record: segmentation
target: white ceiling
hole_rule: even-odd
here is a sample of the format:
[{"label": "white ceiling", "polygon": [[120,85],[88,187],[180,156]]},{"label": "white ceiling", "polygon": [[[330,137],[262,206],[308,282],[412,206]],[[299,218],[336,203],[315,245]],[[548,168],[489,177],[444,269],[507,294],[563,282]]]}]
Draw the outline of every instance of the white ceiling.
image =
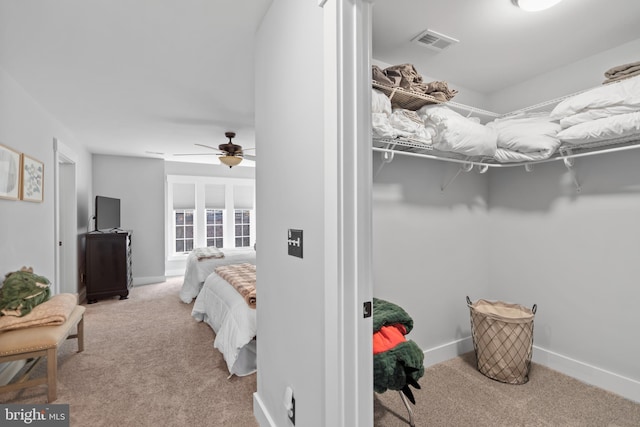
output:
[{"label": "white ceiling", "polygon": [[[254,33],[272,0],[0,0],[0,66],[22,85],[25,90],[95,153],[163,157],[169,160],[217,162],[217,156],[195,157],[173,157],[174,153],[216,152],[193,144],[218,145],[227,141],[224,131],[236,131],[234,142],[246,148],[254,147],[253,57]],[[147,152],[160,152],[166,155],[154,155]]]},{"label": "white ceiling", "polygon": [[[154,157],[183,161],[215,162],[216,157],[176,157],[172,154],[208,152],[195,143],[215,146],[226,141],[224,131],[235,131],[238,137],[234,141],[246,148],[254,147],[253,113],[253,44],[255,31],[272,0],[0,0],[0,66],[94,153]],[[514,7],[509,0],[377,0],[374,4],[373,57],[389,64],[413,63],[422,74],[453,82],[460,86],[481,92],[491,92],[640,37],[640,0],[564,0],[557,6],[544,12],[526,13]],[[438,54],[409,41],[426,27],[456,38],[461,42]]]},{"label": "white ceiling", "polygon": [[[491,93],[603,51],[640,38],[640,0],[564,0],[552,8],[538,12],[526,12],[514,6],[510,0],[376,0],[374,7],[373,57],[388,64],[412,63],[421,74],[447,81],[481,93]],[[409,41],[427,28],[460,41],[439,53]]]}]

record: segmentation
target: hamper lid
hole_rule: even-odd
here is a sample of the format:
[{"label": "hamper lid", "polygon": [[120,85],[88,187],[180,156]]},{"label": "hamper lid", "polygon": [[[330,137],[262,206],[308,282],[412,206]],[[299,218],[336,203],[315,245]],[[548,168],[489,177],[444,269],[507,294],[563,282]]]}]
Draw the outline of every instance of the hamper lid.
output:
[{"label": "hamper lid", "polygon": [[532,320],[534,317],[534,312],[530,309],[521,305],[508,303],[500,301],[491,301],[480,299],[469,306],[480,313],[494,317],[512,321],[515,320]]}]

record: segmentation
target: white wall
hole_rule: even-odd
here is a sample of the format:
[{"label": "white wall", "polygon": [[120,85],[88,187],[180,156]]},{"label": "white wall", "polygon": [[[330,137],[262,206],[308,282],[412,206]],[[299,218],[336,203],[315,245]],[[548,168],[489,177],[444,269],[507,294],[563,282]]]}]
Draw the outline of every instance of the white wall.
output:
[{"label": "white wall", "polygon": [[[535,321],[535,345],[544,350],[638,382],[630,385],[630,398],[640,401],[640,367],[637,356],[640,352],[637,328],[640,323],[640,311],[637,306],[640,296],[638,281],[640,274],[640,227],[637,222],[640,215],[640,151],[629,151],[576,159],[575,167],[582,191],[578,193],[562,161],[538,165],[531,174],[520,168],[500,170],[490,175],[491,265],[490,297],[504,299],[528,305],[537,304],[538,310]],[[593,382],[593,372],[582,380]]]},{"label": "white wall", "polygon": [[[283,399],[286,386],[292,386],[296,402],[296,426],[324,426],[324,420],[324,299],[324,184],[323,158],[324,154],[323,103],[323,10],[313,1],[275,0],[266,15],[256,35],[256,143],[259,159],[256,169],[257,240],[260,244],[257,255],[259,309],[257,313],[258,335],[257,407],[254,411],[262,422],[267,418],[277,426],[291,425],[285,414]],[[290,228],[304,230],[304,259],[287,255],[287,232]]]},{"label": "white wall", "polygon": [[[0,68],[0,143],[44,162],[45,167],[44,184],[44,203],[35,203],[0,199],[0,273],[1,277],[24,266],[32,266],[35,272],[46,277],[53,283],[55,275],[54,206],[53,166],[54,162],[53,139],[57,138],[76,153],[78,160],[76,167],[77,181],[78,222],[79,237],[88,226],[86,213],[89,208],[91,181],[91,157],[84,147],[56,118],[52,116],[29,95],[13,77]],[[83,249],[79,244],[78,255],[81,264]]]},{"label": "white wall", "polygon": [[[470,336],[469,312],[465,300],[466,295],[473,300],[485,297],[488,291],[489,275],[488,255],[491,242],[488,211],[488,178],[475,171],[463,172],[442,191],[442,187],[449,182],[459,169],[457,164],[397,155],[390,164],[385,164],[374,179],[373,216],[374,296],[391,301],[403,307],[414,318],[414,329],[408,336],[427,352],[424,364],[428,366],[459,354],[460,350],[469,350],[469,342],[458,342]],[[374,171],[379,169],[380,159],[376,152],[374,156]]]},{"label": "white wall", "polygon": [[[93,194],[121,199],[121,229],[132,230],[132,268],[134,285],[164,281],[165,259],[164,213],[165,209],[164,196],[165,192],[164,188],[165,176],[163,160],[155,159],[93,154]],[[95,214],[92,206],[91,217]]]},{"label": "white wall", "polygon": [[506,113],[517,109],[526,107],[601,85],[604,80],[604,72],[610,68],[619,65],[637,61],[640,48],[640,39],[639,39],[608,50],[555,70],[541,75],[519,84],[491,94],[488,98],[487,109],[500,113]]}]

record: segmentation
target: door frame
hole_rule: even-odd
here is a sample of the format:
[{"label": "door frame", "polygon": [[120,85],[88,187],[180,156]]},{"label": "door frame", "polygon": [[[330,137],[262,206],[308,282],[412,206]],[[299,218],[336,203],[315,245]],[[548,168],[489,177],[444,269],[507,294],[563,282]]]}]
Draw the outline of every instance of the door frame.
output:
[{"label": "door frame", "polygon": [[[53,288],[53,294],[65,292],[78,294],[78,277],[77,262],[78,258],[77,245],[77,157],[76,153],[55,137],[53,141],[54,157],[54,254],[55,282]],[[63,165],[69,165],[73,168],[71,180],[62,170]],[[71,202],[61,206],[61,195],[63,191],[66,195],[70,192],[72,196],[64,199]],[[60,285],[64,279],[66,286]]]},{"label": "door frame", "polygon": [[[325,216],[326,242],[326,268],[327,276],[325,306],[326,351],[325,356],[325,425],[348,427],[373,425],[373,386],[372,317],[364,316],[364,303],[372,302],[373,292],[372,265],[372,164],[370,107],[371,103],[371,60],[372,0],[319,0],[319,6],[324,7],[325,78],[325,162],[329,167],[337,166],[337,174],[325,173],[325,187],[337,189],[337,198],[325,199],[327,212]],[[327,191],[332,195],[336,195],[335,191]]]}]

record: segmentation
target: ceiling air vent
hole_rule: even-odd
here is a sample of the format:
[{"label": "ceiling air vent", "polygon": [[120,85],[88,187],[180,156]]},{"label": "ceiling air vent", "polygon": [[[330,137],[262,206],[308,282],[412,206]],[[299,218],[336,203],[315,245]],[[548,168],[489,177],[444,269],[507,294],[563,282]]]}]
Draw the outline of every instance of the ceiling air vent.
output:
[{"label": "ceiling air vent", "polygon": [[448,36],[444,35],[432,30],[427,29],[411,40],[421,45],[436,51],[441,51],[445,49],[454,44],[459,42],[458,40]]}]

